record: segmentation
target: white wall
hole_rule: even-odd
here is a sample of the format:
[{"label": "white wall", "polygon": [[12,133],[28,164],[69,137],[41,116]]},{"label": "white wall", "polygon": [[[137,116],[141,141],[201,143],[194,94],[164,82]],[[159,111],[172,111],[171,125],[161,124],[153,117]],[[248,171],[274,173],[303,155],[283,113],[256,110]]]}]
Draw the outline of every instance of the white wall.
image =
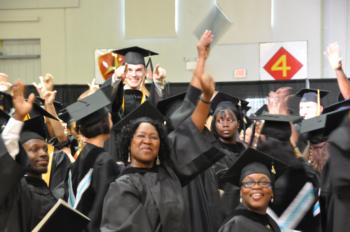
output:
[{"label": "white wall", "polygon": [[[51,72],[56,78],[56,84],[83,84],[89,82],[94,75],[94,49],[99,48],[120,48],[135,45],[142,46],[160,52],[160,56],[154,58],[154,63],[159,63],[167,69],[169,82],[185,82],[190,80],[191,72],[186,70],[186,61],[195,59],[196,53],[196,38],[193,34],[193,30],[208,12],[214,1],[210,0],[176,0],[178,9],[178,27],[177,36],[165,38],[150,38],[126,39],[123,34],[123,0],[65,0],[59,4],[53,0],[42,1],[45,5],[39,5],[41,1],[31,0],[26,1],[26,6],[21,0],[0,0],[0,39],[9,38],[41,38],[41,63],[42,73]],[[232,27],[212,50],[207,69],[215,76],[218,81],[234,81],[233,76],[234,68],[242,67],[247,69],[247,78],[242,80],[257,80],[259,76],[259,42],[308,40],[309,49],[309,63],[308,74],[310,78],[318,78],[323,76],[323,57],[322,53],[324,45],[323,16],[325,10],[320,0],[218,0],[224,12],[231,17],[234,23]],[[272,12],[274,16],[274,26],[268,25]],[[158,25],[142,25],[142,20],[139,27],[154,27]],[[30,20],[39,17],[37,21]],[[154,18],[158,14],[154,12]],[[347,7],[344,14],[348,12]]]}]

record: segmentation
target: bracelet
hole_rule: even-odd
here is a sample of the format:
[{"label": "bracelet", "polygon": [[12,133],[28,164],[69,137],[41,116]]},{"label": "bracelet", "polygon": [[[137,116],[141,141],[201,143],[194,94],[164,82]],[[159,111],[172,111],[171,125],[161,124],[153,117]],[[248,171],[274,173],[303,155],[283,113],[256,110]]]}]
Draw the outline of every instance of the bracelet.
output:
[{"label": "bracelet", "polygon": [[202,95],[199,99],[201,99],[199,100],[206,104],[210,104],[211,102],[203,99]]}]

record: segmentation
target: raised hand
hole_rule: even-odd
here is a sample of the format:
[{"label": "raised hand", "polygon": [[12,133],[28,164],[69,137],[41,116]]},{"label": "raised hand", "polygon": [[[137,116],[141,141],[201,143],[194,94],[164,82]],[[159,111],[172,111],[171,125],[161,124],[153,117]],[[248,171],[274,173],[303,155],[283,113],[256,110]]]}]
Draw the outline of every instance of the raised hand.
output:
[{"label": "raised hand", "polygon": [[54,77],[50,74],[48,73],[43,77],[44,76],[39,76],[39,81],[41,82],[37,83],[33,82],[32,84],[34,85],[41,98],[44,98],[44,95],[46,91],[53,91],[54,85],[53,81]]},{"label": "raised hand", "polygon": [[128,65],[126,64],[124,65],[122,65],[118,67],[115,71],[115,74],[117,78],[123,80],[121,81],[125,80],[128,70]]},{"label": "raised hand", "polygon": [[282,87],[274,91],[270,91],[268,98],[267,106],[270,114],[281,114],[286,115],[289,113],[288,110],[288,104],[289,100],[292,95],[290,94],[291,88],[289,87]]},{"label": "raised hand", "polygon": [[56,89],[55,91],[45,91],[45,93],[43,95],[43,99],[45,100],[45,104],[53,104],[57,93]]},{"label": "raised hand", "polygon": [[159,66],[161,65],[157,64],[155,68],[152,76],[154,81],[160,82],[164,80],[166,76],[166,70],[163,68]]},{"label": "raised hand", "polygon": [[32,107],[32,105],[35,99],[35,96],[32,92],[29,96],[27,100],[25,100],[24,95],[25,87],[22,81],[16,81],[12,88],[13,94],[13,107],[14,105],[15,112],[14,116],[16,120],[23,121],[26,115],[31,111]]},{"label": "raised hand", "polygon": [[324,53],[327,57],[330,65],[333,70],[336,70],[341,68],[341,63],[340,50],[339,46],[337,42],[335,42],[328,45],[325,52]]},{"label": "raised hand", "polygon": [[210,44],[212,43],[214,35],[213,34],[210,30],[206,30],[202,35],[200,39],[197,44],[197,49],[198,57],[201,58],[207,58],[209,53],[210,48]]},{"label": "raised hand", "polygon": [[88,83],[89,89],[90,90],[91,90],[95,91],[99,89],[99,85],[97,83],[96,85],[96,80],[94,77],[91,82],[92,83]]}]

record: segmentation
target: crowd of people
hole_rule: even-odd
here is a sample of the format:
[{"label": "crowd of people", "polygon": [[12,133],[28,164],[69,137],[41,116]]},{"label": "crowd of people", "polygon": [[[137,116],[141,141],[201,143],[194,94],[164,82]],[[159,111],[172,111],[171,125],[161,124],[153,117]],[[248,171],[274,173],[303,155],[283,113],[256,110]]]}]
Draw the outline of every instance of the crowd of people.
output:
[{"label": "crowd of people", "polygon": [[[325,50],[330,64],[335,71],[342,99],[330,106],[324,106],[321,99],[328,94],[327,90],[311,89],[300,90],[295,96],[300,97],[299,115],[292,114],[288,103],[292,93],[288,86],[269,92],[266,105],[248,117],[249,102],[227,93],[216,91],[214,78],[207,73],[205,68],[214,34],[207,29],[197,43],[197,63],[186,92],[166,98],[166,71],[157,64],[154,68],[151,62],[144,59],[157,53],[138,47],[132,47],[114,51],[124,57],[124,64],[114,70],[114,74],[100,86],[92,82],[87,90],[72,105],[64,106],[55,100],[54,79],[50,73],[40,78],[40,83],[33,83],[38,93],[25,96],[25,86],[20,80],[10,84],[9,77],[0,72],[0,119],[1,123],[0,150],[0,231],[9,232],[26,232],[32,230],[59,199],[63,199],[72,207],[91,219],[82,231],[146,231],[245,232],[283,231],[334,232],[346,231],[350,223],[350,174],[348,153],[350,141],[350,84],[342,68],[339,45],[332,44]],[[146,89],[145,80],[151,80],[150,88]]]}]

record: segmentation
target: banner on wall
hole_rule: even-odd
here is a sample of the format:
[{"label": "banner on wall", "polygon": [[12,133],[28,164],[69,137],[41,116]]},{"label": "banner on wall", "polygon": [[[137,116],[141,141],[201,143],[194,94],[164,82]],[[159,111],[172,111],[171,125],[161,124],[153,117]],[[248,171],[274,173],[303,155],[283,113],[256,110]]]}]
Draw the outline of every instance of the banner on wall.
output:
[{"label": "banner on wall", "polygon": [[299,41],[295,42],[266,43],[260,43],[260,80],[277,80],[279,81],[295,79],[303,79],[307,78],[307,41]]},{"label": "banner on wall", "polygon": [[116,49],[96,49],[95,52],[95,73],[96,83],[100,84],[111,77],[114,73],[114,70],[118,67],[123,63],[123,56],[111,52]]}]

